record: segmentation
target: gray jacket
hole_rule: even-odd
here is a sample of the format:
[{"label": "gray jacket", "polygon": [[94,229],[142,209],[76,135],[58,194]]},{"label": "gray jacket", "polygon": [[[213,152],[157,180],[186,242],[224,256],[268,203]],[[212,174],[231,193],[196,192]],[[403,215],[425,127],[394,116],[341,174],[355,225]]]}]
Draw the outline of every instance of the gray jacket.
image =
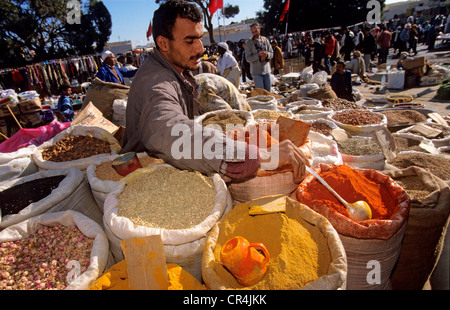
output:
[{"label": "gray jacket", "polygon": [[[273,50],[269,41],[266,37],[260,35],[260,45],[253,38],[249,39],[246,43],[245,52],[245,56],[246,60],[250,63],[250,70],[251,74],[261,75],[270,74],[271,70],[270,61],[273,57]],[[260,61],[258,54],[261,51],[268,51],[268,56],[264,62]]]},{"label": "gray jacket", "polygon": [[[162,159],[166,162],[180,169],[195,170],[206,174],[210,173],[219,172],[222,160],[216,158],[208,159],[200,153],[198,146],[194,153],[194,145],[201,141],[202,145],[214,143],[219,143],[213,145],[222,145],[225,155],[225,146],[226,136],[223,132],[202,127],[192,119],[198,115],[199,103],[194,99],[198,87],[190,71],[185,71],[182,76],[167,60],[159,51],[155,50],[146,60],[135,76],[129,93],[126,111],[126,128],[122,143],[123,153],[132,151],[137,152],[145,152]],[[177,158],[178,154],[173,154],[172,145],[179,146],[180,137],[185,135],[189,137],[191,148],[186,147],[188,154],[185,158]],[[172,132],[172,128],[179,123],[190,129],[183,132]],[[194,136],[202,138],[194,143]],[[185,155],[186,149],[178,147]],[[198,135],[203,130],[205,130],[203,135]]]}]

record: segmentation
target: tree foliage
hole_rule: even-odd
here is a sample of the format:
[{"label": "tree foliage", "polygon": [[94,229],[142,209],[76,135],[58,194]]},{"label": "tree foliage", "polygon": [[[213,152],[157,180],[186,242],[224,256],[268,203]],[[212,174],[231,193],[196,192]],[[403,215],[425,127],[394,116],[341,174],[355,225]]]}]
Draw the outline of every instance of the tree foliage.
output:
[{"label": "tree foliage", "polygon": [[238,5],[234,6],[230,4],[226,4],[228,5],[224,5],[223,10],[223,14],[225,18],[231,18],[238,14],[239,14],[240,10]]},{"label": "tree foliage", "polygon": [[0,0],[0,67],[12,67],[25,65],[31,62],[37,62],[45,60],[77,55],[92,53],[96,51],[101,51],[108,40],[111,33],[111,16],[102,2],[95,0],[85,1],[81,9],[81,24],[69,24],[67,20],[68,12],[72,9],[67,7],[67,0]]},{"label": "tree foliage", "polygon": [[[286,22],[288,25],[288,32],[294,32],[298,31],[346,26],[366,21],[368,13],[371,11],[372,7],[367,8],[368,0],[334,0],[330,1],[320,0],[302,0],[290,1],[290,8],[288,14],[282,22],[278,22],[287,0],[282,1],[276,0],[264,0],[264,10],[257,12],[258,20],[263,26],[266,33],[271,33],[274,28],[281,33],[285,32]],[[384,6],[385,0],[379,0],[382,10]]]}]

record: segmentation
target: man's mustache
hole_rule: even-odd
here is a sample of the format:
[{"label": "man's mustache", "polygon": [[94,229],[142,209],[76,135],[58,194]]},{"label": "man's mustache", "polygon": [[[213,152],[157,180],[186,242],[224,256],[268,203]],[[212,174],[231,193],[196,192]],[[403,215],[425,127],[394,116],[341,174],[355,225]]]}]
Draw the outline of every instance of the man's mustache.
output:
[{"label": "man's mustache", "polygon": [[196,59],[201,58],[203,54],[199,54],[195,55],[189,58],[192,60]]}]

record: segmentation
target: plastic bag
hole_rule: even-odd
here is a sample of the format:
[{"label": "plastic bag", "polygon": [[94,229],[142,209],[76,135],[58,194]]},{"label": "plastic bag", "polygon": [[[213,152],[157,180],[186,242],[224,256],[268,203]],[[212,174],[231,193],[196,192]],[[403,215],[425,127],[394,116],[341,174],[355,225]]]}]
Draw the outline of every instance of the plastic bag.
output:
[{"label": "plastic bag", "polygon": [[305,68],[304,68],[301,74],[301,79],[307,83],[311,83],[313,76],[313,70],[312,66],[310,66]]},{"label": "plastic bag", "polygon": [[320,87],[324,85],[327,81],[328,76],[326,72],[324,71],[319,71],[314,74],[312,78],[311,83],[314,83],[320,86]]},{"label": "plastic bag", "polygon": [[0,153],[9,153],[14,152],[22,148],[28,147],[30,145],[40,146],[43,143],[51,139],[71,125],[69,123],[53,122],[48,125],[35,128],[22,128],[11,137],[5,141],[0,144]]}]

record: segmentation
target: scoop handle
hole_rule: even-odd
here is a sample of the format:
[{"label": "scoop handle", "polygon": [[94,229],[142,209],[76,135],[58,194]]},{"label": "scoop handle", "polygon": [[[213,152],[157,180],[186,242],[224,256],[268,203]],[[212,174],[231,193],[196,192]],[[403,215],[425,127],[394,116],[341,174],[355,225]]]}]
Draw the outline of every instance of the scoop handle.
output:
[{"label": "scoop handle", "polygon": [[306,165],[305,166],[307,171],[313,175],[333,194],[341,203],[345,205],[348,210],[349,208],[349,206],[347,202],[333,189],[329,186],[327,182],[320,177],[316,171],[315,171],[310,167]]}]

